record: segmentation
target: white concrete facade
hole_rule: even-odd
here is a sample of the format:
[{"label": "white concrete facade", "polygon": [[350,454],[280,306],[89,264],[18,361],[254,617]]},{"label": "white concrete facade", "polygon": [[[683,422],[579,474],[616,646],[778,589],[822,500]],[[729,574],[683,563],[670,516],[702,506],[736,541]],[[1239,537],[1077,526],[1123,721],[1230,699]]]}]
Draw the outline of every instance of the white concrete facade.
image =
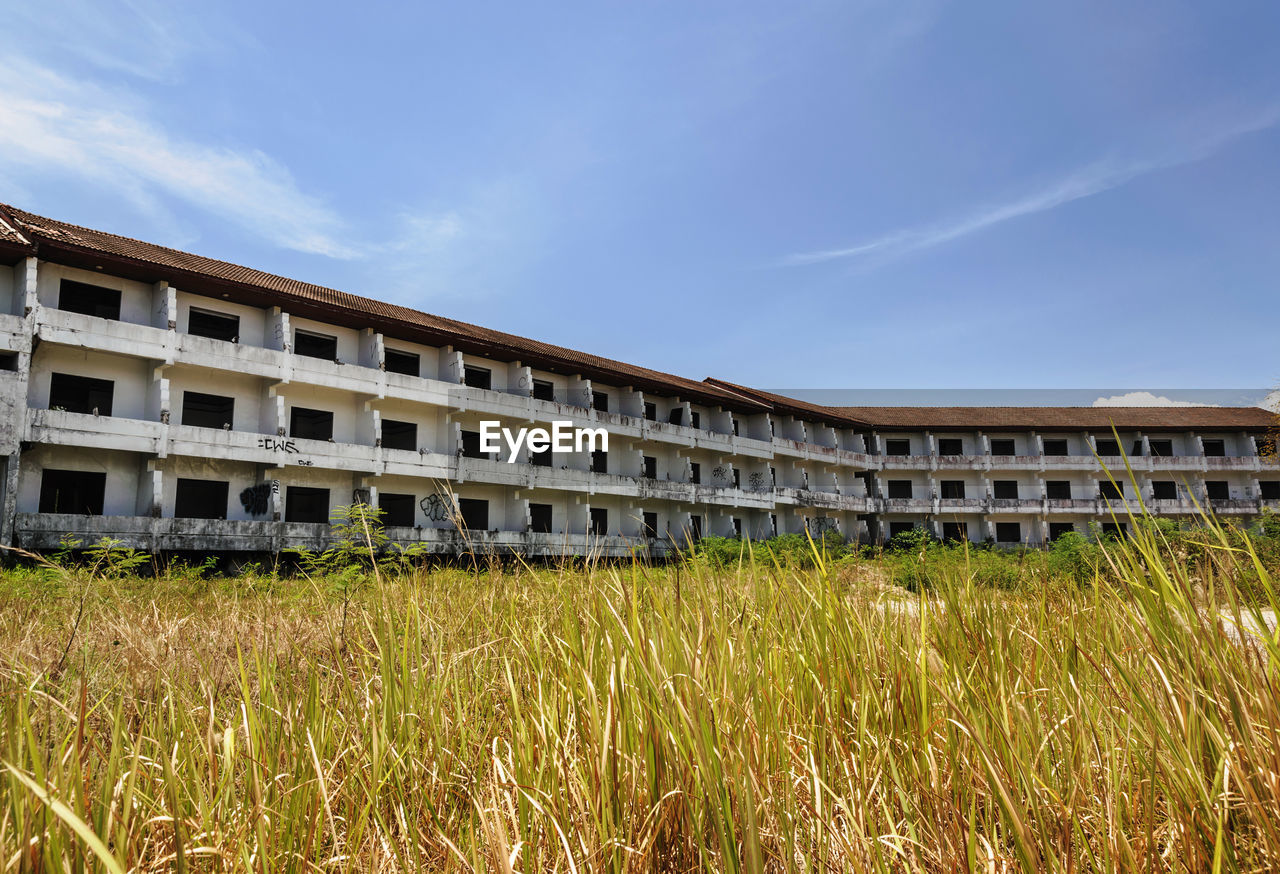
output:
[{"label": "white concrete facade", "polygon": [[[884,431],[831,417],[744,408],[624,385],[302,317],[279,306],[254,306],[28,256],[0,269],[0,348],[10,366],[0,372],[0,402],[9,406],[0,440],[6,462],[0,535],[6,543],[46,550],[69,534],[88,544],[106,535],[149,551],[265,551],[326,542],[329,512],[362,499],[388,512],[391,538],[446,554],[477,548],[532,556],[662,554],[697,534],[752,537],[828,529],[860,541],[881,540],[906,527],[925,527],[936,535],[1039,546],[1069,526],[1081,533],[1123,511],[1123,500],[1108,501],[1094,447],[1113,435],[1097,431]],[[1258,455],[1263,430],[1185,430],[1119,434],[1148,508],[1161,514],[1192,515],[1197,501],[1223,515],[1247,517],[1280,505],[1280,471]],[[524,451],[516,463],[474,455],[468,438],[484,419],[512,428],[547,426],[558,420],[610,431],[608,456],[557,455],[545,466]],[[120,293],[118,317],[72,312],[63,304],[66,282]],[[193,318],[233,317],[236,336],[221,340],[193,332]],[[991,438],[1013,440],[1013,455],[992,455]],[[1045,439],[1066,440],[1067,454],[1045,455]],[[417,356],[417,375],[401,373],[406,355]],[[903,441],[907,454],[887,454],[890,441]],[[1123,479],[1123,458],[1103,459]],[[315,358],[314,349],[332,340],[332,354]],[[459,512],[473,524],[459,532]]]}]

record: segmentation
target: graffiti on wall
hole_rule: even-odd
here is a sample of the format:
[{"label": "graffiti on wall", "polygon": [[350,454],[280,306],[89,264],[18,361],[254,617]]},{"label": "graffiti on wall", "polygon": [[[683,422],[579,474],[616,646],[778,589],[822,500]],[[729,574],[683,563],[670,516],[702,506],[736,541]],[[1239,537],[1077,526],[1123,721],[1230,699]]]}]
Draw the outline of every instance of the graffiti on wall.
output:
[{"label": "graffiti on wall", "polygon": [[272,495],[279,494],[279,482],[274,480],[270,482],[260,483],[245,489],[240,493],[239,498],[245,511],[252,516],[265,515],[270,509]]},{"label": "graffiti on wall", "polygon": [[425,497],[420,503],[420,507],[427,519],[433,522],[443,522],[451,520],[450,505],[438,494],[432,494]]},{"label": "graffiti on wall", "polygon": [[266,437],[260,437],[257,442],[259,448],[286,454],[297,454],[299,451],[294,442],[290,440],[279,440],[270,436]]}]

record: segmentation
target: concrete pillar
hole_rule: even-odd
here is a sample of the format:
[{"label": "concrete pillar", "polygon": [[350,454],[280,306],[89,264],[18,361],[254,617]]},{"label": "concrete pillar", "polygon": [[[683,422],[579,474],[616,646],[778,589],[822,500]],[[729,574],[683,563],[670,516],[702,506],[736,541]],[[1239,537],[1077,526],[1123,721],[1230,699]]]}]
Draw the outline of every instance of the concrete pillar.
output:
[{"label": "concrete pillar", "polygon": [[177,291],[164,280],[153,284],[152,295],[153,304],[152,321],[152,326],[164,330],[175,331],[177,327],[178,311],[176,296]]},{"label": "concrete pillar", "polygon": [[2,493],[0,495],[0,544],[12,547],[15,543],[15,529],[19,480],[20,454],[16,450],[4,458]]},{"label": "concrete pillar", "polygon": [[38,290],[38,260],[34,257],[28,257],[15,266],[14,285],[14,294],[15,306],[22,306],[22,315],[29,316],[36,313],[39,307]]}]

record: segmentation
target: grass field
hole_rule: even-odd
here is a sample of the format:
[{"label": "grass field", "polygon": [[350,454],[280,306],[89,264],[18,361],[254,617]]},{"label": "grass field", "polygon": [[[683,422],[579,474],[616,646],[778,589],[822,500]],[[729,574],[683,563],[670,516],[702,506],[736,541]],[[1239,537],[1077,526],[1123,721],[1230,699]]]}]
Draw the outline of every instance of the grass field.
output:
[{"label": "grass field", "polygon": [[0,589],[0,866],[3,870],[376,871],[899,871],[1277,870],[1280,860],[1280,640],[1265,633],[1278,548],[1274,531],[1253,539],[1212,525],[1189,533],[1144,526],[1126,543],[1020,555],[925,546],[883,557],[850,554],[815,562],[738,546],[664,567],[407,571],[366,566],[286,578],[261,570],[226,579],[183,568],[141,578],[130,560],[99,553],[92,564],[9,570]]}]

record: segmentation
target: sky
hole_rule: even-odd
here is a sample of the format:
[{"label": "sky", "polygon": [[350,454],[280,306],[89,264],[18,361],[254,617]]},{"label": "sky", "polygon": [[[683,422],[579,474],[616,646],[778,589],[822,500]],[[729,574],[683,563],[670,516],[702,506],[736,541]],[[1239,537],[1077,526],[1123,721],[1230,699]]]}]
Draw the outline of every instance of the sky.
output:
[{"label": "sky", "polygon": [[989,2],[400,4],[292,4],[4,0],[6,27],[0,30],[0,200],[35,212],[666,371],[778,389],[1046,390],[1120,385],[1107,396],[1155,388],[1264,391],[1280,382],[1280,65],[1274,53],[1280,6],[1272,3]]}]

